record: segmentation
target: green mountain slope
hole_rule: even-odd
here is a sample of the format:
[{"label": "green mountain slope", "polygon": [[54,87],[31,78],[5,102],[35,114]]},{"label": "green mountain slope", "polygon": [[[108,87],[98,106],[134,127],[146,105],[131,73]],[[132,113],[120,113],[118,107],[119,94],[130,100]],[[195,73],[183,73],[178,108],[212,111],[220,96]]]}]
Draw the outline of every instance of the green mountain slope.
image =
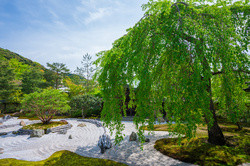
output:
[{"label": "green mountain slope", "polygon": [[16,53],[10,51],[6,49],[0,48],[0,56],[6,58],[8,60],[12,59],[13,58],[17,59],[18,61],[23,63],[26,64],[31,65],[29,66],[34,66],[35,68],[39,68],[43,70],[48,70],[45,67],[38,63],[24,57]]}]

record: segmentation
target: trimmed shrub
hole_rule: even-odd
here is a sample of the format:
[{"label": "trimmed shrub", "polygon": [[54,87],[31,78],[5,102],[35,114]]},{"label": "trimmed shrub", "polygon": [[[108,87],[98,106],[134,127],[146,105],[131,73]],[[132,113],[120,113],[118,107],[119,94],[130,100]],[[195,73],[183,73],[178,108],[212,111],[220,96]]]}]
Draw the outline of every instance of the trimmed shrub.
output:
[{"label": "trimmed shrub", "polygon": [[95,95],[90,95],[89,94],[85,95],[80,95],[72,97],[71,102],[70,100],[71,112],[72,110],[71,116],[74,117],[83,117],[83,118],[92,116],[93,117],[100,116],[100,114],[102,106],[102,102],[101,98],[97,97],[93,96]]}]

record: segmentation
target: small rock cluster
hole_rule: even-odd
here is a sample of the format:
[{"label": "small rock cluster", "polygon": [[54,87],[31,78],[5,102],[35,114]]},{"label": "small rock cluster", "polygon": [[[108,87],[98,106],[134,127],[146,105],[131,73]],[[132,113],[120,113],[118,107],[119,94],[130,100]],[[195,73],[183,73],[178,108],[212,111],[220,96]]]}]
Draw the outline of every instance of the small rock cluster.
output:
[{"label": "small rock cluster", "polygon": [[87,125],[85,123],[81,123],[76,126],[78,127],[85,127]]},{"label": "small rock cluster", "polygon": [[94,119],[79,119],[78,121],[88,122],[94,124],[98,127],[103,127],[102,123]]},{"label": "small rock cluster", "polygon": [[[67,125],[57,126],[59,127],[50,128],[46,130],[38,129],[31,130],[25,129],[20,129],[16,131],[11,132],[14,134],[23,135],[30,135],[30,137],[42,137],[42,135],[51,133],[66,134],[68,129],[69,129],[73,126],[70,124],[65,124]],[[20,124],[21,126],[21,123]]]},{"label": "small rock cluster", "polygon": [[[132,132],[129,138],[129,141],[137,141],[137,136],[135,132]],[[145,138],[145,142],[150,142],[150,139],[149,138]]]},{"label": "small rock cluster", "polygon": [[103,134],[103,135],[99,137],[98,146],[100,147],[102,155],[105,151],[107,150],[105,149],[110,149],[112,146],[111,140],[109,136],[107,134]]},{"label": "small rock cluster", "polygon": [[0,121],[0,123],[2,123],[12,118],[10,115],[7,115],[3,116],[3,117]]},{"label": "small rock cluster", "polygon": [[0,132],[0,136],[7,135],[7,132]]},{"label": "small rock cluster", "polygon": [[40,129],[36,129],[31,131],[33,132],[30,134],[31,139],[33,137],[41,137],[45,134],[44,130]]},{"label": "small rock cluster", "polygon": [[46,130],[46,134],[48,134],[52,132],[52,133],[65,134],[66,134],[68,129],[72,128],[72,125],[71,124],[68,124],[64,125],[52,128]]}]

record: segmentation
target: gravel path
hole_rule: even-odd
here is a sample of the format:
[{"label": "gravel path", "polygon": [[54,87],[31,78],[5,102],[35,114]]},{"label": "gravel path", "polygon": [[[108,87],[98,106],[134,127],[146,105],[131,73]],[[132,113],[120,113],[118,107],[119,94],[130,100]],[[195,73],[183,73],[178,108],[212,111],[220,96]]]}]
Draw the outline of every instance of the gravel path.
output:
[{"label": "gravel path", "polygon": [[[95,125],[90,123],[84,122],[86,125],[86,127],[77,127],[78,124],[83,122],[79,122],[75,119],[67,119],[68,122],[74,126],[64,135],[62,134],[53,133],[47,134],[40,138],[31,138],[27,135],[16,135],[12,134],[12,131],[15,131],[22,127],[18,125],[12,126],[8,128],[0,129],[0,132],[8,132],[8,134],[0,137],[0,147],[2,154],[0,152],[0,159],[5,158],[13,158],[32,161],[36,161],[45,159],[52,155],[54,152],[62,150],[68,150],[74,152],[83,156],[109,159],[128,164],[129,165],[157,166],[178,165],[182,166],[191,165],[171,158],[164,155],[154,149],[154,145],[155,141],[161,138],[165,138],[169,136],[167,132],[157,132],[153,135],[147,135],[148,132],[145,131],[146,137],[150,139],[150,142],[144,144],[144,149],[142,152],[138,142],[129,142],[129,136],[132,131],[136,131],[133,122],[123,122],[125,125],[125,129],[124,131],[125,137],[120,146],[114,146],[103,154],[100,153],[100,149],[97,145],[100,136],[104,133],[104,129],[101,127],[99,128]],[[2,125],[18,124],[22,120],[14,118]],[[25,120],[26,123],[32,123],[32,121]],[[73,139],[68,139],[69,135],[71,135]],[[114,136],[111,136],[111,139],[114,140]]]}]

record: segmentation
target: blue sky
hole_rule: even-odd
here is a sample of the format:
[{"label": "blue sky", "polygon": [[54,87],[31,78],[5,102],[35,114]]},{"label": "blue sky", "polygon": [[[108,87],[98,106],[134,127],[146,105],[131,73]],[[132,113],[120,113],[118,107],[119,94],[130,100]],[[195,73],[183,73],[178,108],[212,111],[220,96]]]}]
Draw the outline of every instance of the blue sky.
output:
[{"label": "blue sky", "polygon": [[56,62],[65,63],[72,72],[78,67],[81,66],[82,55],[88,53],[94,56],[100,51],[110,49],[114,41],[125,34],[127,29],[133,26],[143,15],[141,5],[147,3],[147,0],[0,0],[0,47],[3,48],[8,49],[34,61],[38,62],[45,66],[48,61],[49,63]]}]

